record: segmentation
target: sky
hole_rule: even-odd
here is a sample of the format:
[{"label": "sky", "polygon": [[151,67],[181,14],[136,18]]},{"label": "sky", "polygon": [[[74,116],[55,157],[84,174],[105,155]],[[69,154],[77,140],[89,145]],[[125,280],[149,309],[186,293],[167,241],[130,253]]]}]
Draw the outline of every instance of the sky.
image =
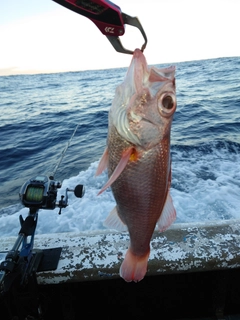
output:
[{"label": "sky", "polygon": [[[83,16],[69,10],[50,0],[0,0],[0,75],[24,74],[73,71],[127,67],[130,63],[132,56],[116,52],[108,40],[99,30],[92,21]],[[148,43],[144,53],[149,64],[171,64],[175,62],[234,56],[240,56],[239,32],[240,28],[240,0],[112,0],[115,4],[119,6],[123,12],[129,15],[138,17],[148,38]],[[120,39],[124,46],[131,50],[141,47],[144,41],[138,29],[127,25],[125,29],[125,33]]]}]

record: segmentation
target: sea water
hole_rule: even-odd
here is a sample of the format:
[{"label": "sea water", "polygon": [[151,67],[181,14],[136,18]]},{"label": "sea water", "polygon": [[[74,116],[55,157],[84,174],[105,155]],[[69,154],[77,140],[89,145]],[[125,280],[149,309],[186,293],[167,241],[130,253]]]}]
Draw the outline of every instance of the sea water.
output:
[{"label": "sea water", "polygon": [[[94,177],[98,162],[105,148],[108,124],[108,112],[112,102],[116,86],[123,81],[127,68],[117,69],[46,74],[6,76],[0,77],[0,182],[0,236],[18,235],[19,227],[19,215],[26,217],[29,209],[21,205],[18,196],[21,185],[34,176],[55,173],[54,179],[62,181],[62,187],[58,192],[58,201],[67,188],[73,189],[78,184],[84,184],[85,192],[84,198],[76,198],[73,193],[69,193],[68,207],[59,215],[59,209],[49,210],[39,210],[37,234],[78,231],[88,231],[105,229],[103,222],[115,204],[110,187],[100,196],[96,195],[107,180],[107,173]],[[177,112],[175,112],[171,134],[172,180],[171,193],[177,213],[176,222],[195,222],[236,219],[240,217],[240,57],[216,59],[176,63]],[[77,127],[76,134],[72,136]]]}]

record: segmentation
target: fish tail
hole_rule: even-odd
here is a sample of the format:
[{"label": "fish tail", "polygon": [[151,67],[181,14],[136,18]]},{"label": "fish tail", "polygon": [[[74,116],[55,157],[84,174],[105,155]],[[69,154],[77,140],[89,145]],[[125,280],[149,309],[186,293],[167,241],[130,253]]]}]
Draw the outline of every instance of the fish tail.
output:
[{"label": "fish tail", "polygon": [[120,268],[120,275],[126,282],[130,282],[132,281],[137,282],[143,279],[147,271],[148,257],[149,257],[150,249],[145,256],[137,256],[132,253],[130,248],[129,248],[125,256],[125,258]]}]

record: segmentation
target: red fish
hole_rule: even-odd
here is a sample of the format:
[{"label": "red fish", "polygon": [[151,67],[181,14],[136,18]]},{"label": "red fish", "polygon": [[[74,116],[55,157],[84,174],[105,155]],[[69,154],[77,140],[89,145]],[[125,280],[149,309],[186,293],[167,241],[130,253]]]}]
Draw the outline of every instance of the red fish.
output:
[{"label": "red fish", "polygon": [[170,195],[171,173],[170,146],[170,135],[172,119],[176,108],[175,81],[175,67],[160,69],[148,66],[145,58],[141,50],[135,49],[132,60],[123,83],[116,88],[115,96],[109,112],[109,123],[107,143],[107,147],[100,161],[96,174],[100,174],[104,169],[108,169],[109,180],[99,193],[101,193],[110,186],[117,204],[106,220],[105,225],[120,230],[128,230],[130,237],[130,245],[120,269],[120,276],[127,282],[133,281],[137,282],[144,278],[147,271],[147,267],[150,250],[150,241],[156,225],[161,232],[167,229],[176,218],[176,212]]}]

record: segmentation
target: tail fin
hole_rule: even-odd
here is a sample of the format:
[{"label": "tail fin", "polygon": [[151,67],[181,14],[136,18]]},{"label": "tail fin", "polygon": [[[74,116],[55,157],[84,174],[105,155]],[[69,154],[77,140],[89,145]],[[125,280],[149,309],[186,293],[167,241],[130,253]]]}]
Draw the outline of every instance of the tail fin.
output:
[{"label": "tail fin", "polygon": [[145,256],[137,256],[133,254],[129,248],[127,252],[124,260],[120,268],[120,275],[126,282],[130,282],[132,281],[136,282],[141,281],[144,277],[147,271],[148,257],[149,257],[150,249]]}]

